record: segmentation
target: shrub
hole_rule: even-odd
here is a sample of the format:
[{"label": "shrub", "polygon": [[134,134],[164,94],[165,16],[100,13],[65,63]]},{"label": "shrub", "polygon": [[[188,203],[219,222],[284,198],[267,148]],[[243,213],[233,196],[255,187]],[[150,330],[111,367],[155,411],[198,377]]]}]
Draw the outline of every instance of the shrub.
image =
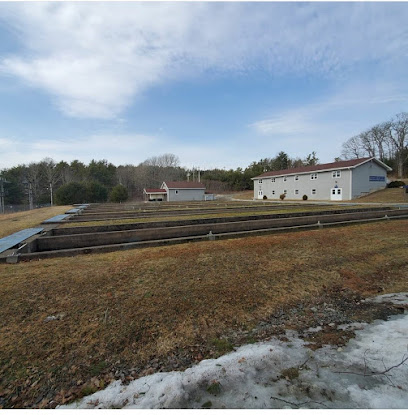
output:
[{"label": "shrub", "polygon": [[308,196],[307,195],[303,195],[302,199],[305,201],[308,200]]},{"label": "shrub", "polygon": [[110,201],[117,203],[125,202],[128,198],[128,192],[125,186],[119,184],[113,188],[110,194]]},{"label": "shrub", "polygon": [[93,181],[86,183],[86,188],[87,202],[92,203],[102,202],[106,202],[108,198],[108,189],[103,185],[98,182],[94,181]]},{"label": "shrub", "polygon": [[60,205],[64,205],[85,203],[87,198],[87,190],[85,184],[77,182],[72,182],[67,184],[63,185],[56,191],[55,196],[55,200],[56,204]]},{"label": "shrub", "polygon": [[386,186],[389,188],[398,188],[404,186],[405,186],[405,182],[396,180],[397,181],[392,181]]},{"label": "shrub", "polygon": [[263,197],[263,200],[266,200],[267,198],[267,196],[265,194]]},{"label": "shrub", "polygon": [[95,181],[87,183],[79,182],[72,182],[62,186],[56,191],[55,198],[56,204],[61,205],[88,203],[103,202],[107,201],[108,195],[108,191],[106,187]]},{"label": "shrub", "polygon": [[282,194],[279,196],[282,201],[285,199],[286,195],[287,194],[282,193],[284,194]]}]

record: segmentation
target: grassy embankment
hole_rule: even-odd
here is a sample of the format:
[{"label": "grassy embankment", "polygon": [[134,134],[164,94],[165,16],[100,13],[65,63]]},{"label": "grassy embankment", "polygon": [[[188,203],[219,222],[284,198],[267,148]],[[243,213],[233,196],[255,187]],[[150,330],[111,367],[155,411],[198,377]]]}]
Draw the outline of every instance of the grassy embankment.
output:
[{"label": "grassy embankment", "polygon": [[[70,258],[59,258],[12,265],[0,264],[0,406],[11,407],[54,405],[74,399],[102,387],[124,368],[134,368],[138,376],[153,372],[151,361],[167,362],[181,355],[197,361],[230,350],[230,346],[222,337],[232,330],[249,329],[278,310],[302,302],[314,303],[324,294],[346,290],[363,296],[389,292],[408,291],[408,259],[406,255],[408,220],[388,222],[312,231],[144,249]],[[48,316],[55,316],[56,320],[46,321]]]},{"label": "grassy embankment", "polygon": [[38,227],[41,222],[56,215],[62,214],[73,206],[55,206],[51,207],[41,208],[28,211],[5,214],[0,215],[0,239],[11,234],[27,228]]},{"label": "grassy embankment", "polygon": [[408,195],[405,191],[405,189],[397,188],[387,188],[370,194],[355,200],[358,202],[361,203],[408,203]]}]

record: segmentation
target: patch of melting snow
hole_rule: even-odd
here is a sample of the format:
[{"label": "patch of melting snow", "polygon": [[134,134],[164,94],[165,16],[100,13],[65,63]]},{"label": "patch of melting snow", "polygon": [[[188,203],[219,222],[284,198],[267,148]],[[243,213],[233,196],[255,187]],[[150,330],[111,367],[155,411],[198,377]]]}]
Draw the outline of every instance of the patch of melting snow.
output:
[{"label": "patch of melting snow", "polygon": [[368,325],[368,323],[362,322],[356,322],[354,323],[342,324],[337,326],[337,329],[346,331],[353,330],[360,330],[364,328]]},{"label": "patch of melting snow", "polygon": [[408,304],[408,293],[404,292],[400,293],[396,293],[386,294],[378,296],[364,300],[362,301],[369,302],[377,303],[388,302],[397,305]]},{"label": "patch of melting snow", "polygon": [[[125,386],[119,381],[113,382],[105,389],[71,404],[58,408],[124,408],[131,409],[154,408],[243,408],[247,409],[266,408],[397,408],[406,409],[408,405],[408,362],[402,363],[408,355],[408,314],[392,316],[388,321],[377,320],[373,323],[356,326],[359,330],[344,349],[329,346],[313,351],[306,347],[307,343],[300,339],[294,331],[286,331],[287,343],[276,339],[265,342],[243,346],[233,352],[216,359],[205,360],[182,372],[158,373],[140,378]],[[408,293],[375,297],[374,301],[396,301],[400,304],[408,304]]]},{"label": "patch of melting snow", "polygon": [[307,329],[306,331],[310,333],[316,333],[321,331],[322,330],[322,326],[318,326],[316,327],[312,327]]}]

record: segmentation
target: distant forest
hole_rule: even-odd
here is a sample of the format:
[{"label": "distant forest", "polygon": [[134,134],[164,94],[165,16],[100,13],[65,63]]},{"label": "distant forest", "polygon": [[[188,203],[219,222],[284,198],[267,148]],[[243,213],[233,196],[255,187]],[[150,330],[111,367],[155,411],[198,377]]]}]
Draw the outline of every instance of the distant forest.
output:
[{"label": "distant forest", "polygon": [[137,165],[122,165],[116,166],[106,160],[93,160],[87,165],[77,160],[68,163],[64,161],[56,162],[50,158],[46,158],[40,162],[16,166],[2,171],[1,176],[7,181],[4,185],[6,205],[21,205],[28,204],[28,194],[31,194],[33,206],[41,206],[50,204],[52,190],[54,202],[57,204],[91,202],[102,202],[112,199],[112,191],[120,186],[125,188],[129,199],[135,200],[142,199],[144,188],[159,188],[163,181],[183,181],[187,180],[196,181],[200,178],[210,192],[220,192],[246,190],[253,188],[251,178],[267,170],[279,170],[307,165],[317,164],[318,160],[314,151],[304,159],[292,159],[284,152],[280,152],[276,157],[263,159],[258,162],[253,162],[247,169],[238,168],[234,170],[217,169],[207,170],[187,169],[180,166],[179,158],[173,154],[168,154],[152,157]]},{"label": "distant forest", "polygon": [[[121,201],[126,199],[139,200],[143,198],[143,188],[159,187],[163,181],[181,181],[189,179],[193,181],[200,179],[210,192],[220,192],[248,190],[253,188],[251,178],[267,171],[274,171],[297,167],[315,165],[320,162],[314,150],[304,158],[292,158],[282,150],[275,157],[262,159],[252,163],[247,168],[200,170],[190,170],[180,166],[180,159],[175,154],[168,154],[152,157],[137,165],[122,165],[116,166],[106,160],[93,160],[87,165],[77,160],[68,163],[64,161],[56,162],[48,157],[40,162],[5,169],[0,172],[3,182],[5,194],[5,205],[28,205],[29,194],[33,206],[49,205],[53,194],[54,203],[71,203],[114,201]],[[392,167],[396,176],[404,177],[408,170],[408,113],[400,113],[391,120],[378,124],[347,140],[342,147],[342,154],[334,161],[371,156],[376,157]]]}]

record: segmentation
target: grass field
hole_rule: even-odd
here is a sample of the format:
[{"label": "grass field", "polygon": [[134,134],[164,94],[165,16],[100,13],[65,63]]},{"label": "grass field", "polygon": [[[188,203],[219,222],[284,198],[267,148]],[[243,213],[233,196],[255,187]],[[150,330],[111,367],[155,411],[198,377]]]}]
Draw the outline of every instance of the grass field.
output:
[{"label": "grass field", "polygon": [[312,231],[189,244],[69,258],[59,258],[12,265],[0,264],[0,405],[4,407],[53,407],[58,403],[68,402],[103,387],[114,378],[127,379],[127,374],[137,377],[168,367],[175,368],[229,351],[233,345],[227,336],[231,331],[248,330],[275,312],[300,303],[311,305],[324,295],[336,296],[344,292],[362,296],[391,292],[408,291],[408,259],[406,255],[408,220]]},{"label": "grass field", "polygon": [[62,214],[73,206],[55,206],[53,207],[49,207],[36,209],[29,211],[14,213],[4,214],[0,215],[0,238],[4,237],[21,230],[24,229],[37,226],[43,221],[59,214]]}]

